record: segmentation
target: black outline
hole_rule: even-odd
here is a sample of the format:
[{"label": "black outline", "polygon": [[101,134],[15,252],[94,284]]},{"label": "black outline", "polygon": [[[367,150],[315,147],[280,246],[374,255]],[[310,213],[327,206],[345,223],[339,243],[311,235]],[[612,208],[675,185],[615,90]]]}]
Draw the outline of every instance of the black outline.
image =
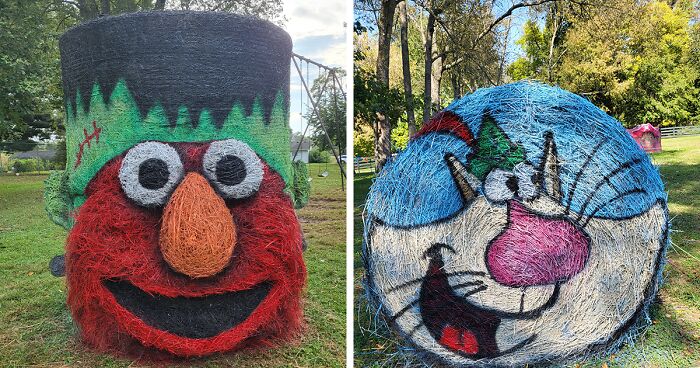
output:
[{"label": "black outline", "polygon": [[[441,244],[437,243],[428,248],[435,251],[429,253],[431,264],[426,272],[425,281],[420,287],[418,299],[408,304],[391,319],[394,322],[417,303],[423,305],[425,298],[434,299],[426,294],[431,292],[432,285],[425,284],[430,280],[444,278],[444,282],[450,297],[455,299],[465,308],[473,310],[478,314],[492,315],[493,318],[488,317],[490,326],[488,331],[468,328],[478,337],[486,338],[486,351],[481,350],[482,345],[479,341],[479,351],[474,354],[467,354],[451,348],[440,343],[440,337],[434,329],[428,326],[433,323],[425,314],[426,312],[422,307],[419,311],[421,315],[422,323],[427,328],[429,333],[437,343],[452,352],[470,359],[495,358],[521,348],[534,339],[537,334],[533,335],[504,351],[500,351],[494,337],[502,319],[531,319],[538,318],[546,310],[552,307],[558,299],[561,284],[557,283],[549,298],[544,304],[533,310],[523,313],[514,313],[491,309],[476,305],[470,302],[467,297],[487,289],[486,285],[479,286],[461,295],[455,292],[455,287],[449,284],[448,277],[444,270],[444,262],[439,250],[443,248],[450,249]],[[489,341],[493,337],[495,346],[491,346]],[[443,324],[449,319],[442,317],[443,321],[438,324]],[[485,333],[494,335],[490,337],[484,335]],[[431,274],[437,270],[439,274]],[[461,318],[475,318],[473,316]]]},{"label": "black outline", "polygon": [[601,187],[606,184],[617,192],[617,188],[613,186],[610,180],[612,178],[623,172],[624,170],[629,169],[634,165],[638,164],[642,162],[642,157],[637,157],[622,164],[610,172],[606,175],[598,182],[593,190],[587,197],[583,204],[579,213],[579,216],[583,216],[585,211],[589,206],[591,201]]},{"label": "black outline", "polygon": [[475,199],[478,195],[476,191],[471,186],[466,176],[461,172],[463,171],[467,172],[467,168],[458,160],[456,156],[451,153],[446,153],[444,156],[449,171],[461,197],[463,202],[463,207],[467,205],[467,203]]},{"label": "black outline", "polygon": [[[623,344],[622,337],[634,328],[646,328],[642,318],[643,314],[651,305],[658,290],[661,272],[662,261],[668,247],[669,236],[668,215],[668,209],[664,206],[666,202],[660,198],[646,211],[642,212],[642,214],[647,212],[656,205],[660,205],[664,208],[667,221],[662,237],[659,239],[661,246],[657,254],[655,266],[643,296],[636,310],[630,318],[616,330],[610,336],[605,342],[589,344],[567,357],[552,355],[541,357],[529,363],[534,366],[551,363],[554,358],[561,362],[570,362],[573,356],[586,353],[594,355],[602,353],[615,346]],[[455,365],[450,360],[415,343],[412,339],[412,335],[408,335],[395,321],[388,319],[386,313],[378,313],[383,316],[396,333],[410,346],[416,349],[416,354],[423,357],[423,359],[441,362],[450,366]],[[366,289],[368,300],[381,308],[385,308],[379,303],[380,297],[376,292],[376,286],[372,280],[369,264],[365,263]],[[466,367],[484,367],[484,361],[474,360],[462,366]],[[489,367],[506,368],[511,366],[507,364],[496,364],[489,362]],[[424,324],[422,320],[419,325],[412,329],[414,334]],[[369,243],[364,246],[372,248]],[[368,262],[364,257],[363,251],[363,261]],[[375,225],[370,223],[370,229]]]},{"label": "black outline", "polygon": [[572,185],[569,189],[566,207],[566,213],[569,213],[570,207],[571,206],[577,185],[584,171],[590,163],[594,156],[606,141],[605,139],[601,139],[592,150],[588,155],[586,159],[579,169],[572,183]]},{"label": "black outline", "polygon": [[[538,168],[539,174],[539,184],[539,189],[555,200],[555,202],[560,203],[562,199],[561,183],[558,154],[552,131],[547,131],[545,134],[545,144],[543,150],[543,156]],[[546,187],[545,187],[547,175],[545,171],[548,165],[553,166],[555,171],[553,179],[556,182],[552,189],[552,194],[549,194]],[[554,156],[555,163],[549,163],[549,158],[550,154]]]}]

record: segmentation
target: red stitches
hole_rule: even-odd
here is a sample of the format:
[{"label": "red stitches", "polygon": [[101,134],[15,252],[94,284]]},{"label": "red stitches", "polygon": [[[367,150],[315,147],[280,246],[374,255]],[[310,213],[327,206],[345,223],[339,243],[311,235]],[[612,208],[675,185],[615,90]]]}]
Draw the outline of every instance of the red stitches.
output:
[{"label": "red stitches", "polygon": [[83,129],[85,138],[79,145],[79,151],[77,155],[77,159],[74,168],[78,166],[81,162],[82,157],[85,143],[90,149],[90,142],[94,137],[97,144],[99,141],[99,136],[102,129],[96,127],[96,121],[92,120],[93,131],[89,136],[86,129]]}]

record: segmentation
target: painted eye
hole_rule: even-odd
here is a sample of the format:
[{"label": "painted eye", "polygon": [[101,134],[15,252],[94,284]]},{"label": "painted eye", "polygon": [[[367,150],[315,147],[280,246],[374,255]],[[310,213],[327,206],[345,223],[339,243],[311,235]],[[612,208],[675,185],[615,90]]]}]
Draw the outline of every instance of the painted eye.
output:
[{"label": "painted eye", "polygon": [[529,200],[535,198],[537,195],[537,188],[536,184],[538,181],[538,172],[533,166],[524,162],[522,162],[514,166],[513,173],[517,179],[517,196],[525,200]]},{"label": "painted eye", "polygon": [[144,142],[130,149],[123,159],[119,174],[119,179],[123,190],[126,196],[142,206],[149,207],[155,207],[164,205],[175,187],[183,177],[183,166],[179,156],[175,149],[166,144],[157,142]]},{"label": "painted eye", "polygon": [[205,154],[203,160],[204,173],[223,197],[229,199],[240,199],[248,197],[256,193],[263,178],[263,165],[256,153],[246,144],[238,140],[230,139],[211,143],[209,148]]},{"label": "painted eye", "polygon": [[501,203],[511,199],[518,193],[518,181],[513,173],[500,169],[493,169],[487,176],[484,182],[484,194],[491,202]]}]

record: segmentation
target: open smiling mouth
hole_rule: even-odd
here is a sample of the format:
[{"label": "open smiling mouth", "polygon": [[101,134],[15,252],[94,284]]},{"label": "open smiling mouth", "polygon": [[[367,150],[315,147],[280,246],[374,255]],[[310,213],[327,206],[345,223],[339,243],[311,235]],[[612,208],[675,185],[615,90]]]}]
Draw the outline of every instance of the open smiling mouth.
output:
[{"label": "open smiling mouth", "polygon": [[102,284],[112,293],[119,304],[151,327],[183,337],[190,338],[207,338],[215,336],[245,321],[264,299],[268,294],[272,286],[271,282],[263,282],[250,289],[198,297],[168,297],[160,295],[147,293],[126,280],[106,280]]},{"label": "open smiling mouth", "polygon": [[[470,359],[493,358],[515,351],[530,343],[536,338],[536,333],[505,350],[499,350],[495,334],[503,318],[514,319],[529,319],[539,317],[543,311],[549,308],[556,302],[559,292],[559,284],[555,287],[552,295],[545,304],[534,310],[522,313],[513,313],[494,311],[477,306],[467,301],[466,297],[484,291],[487,287],[479,281],[464,283],[454,287],[449,284],[448,277],[443,270],[444,264],[439,248],[452,248],[441,244],[436,244],[426,254],[430,261],[427,273],[421,285],[419,303],[423,321],[430,334],[439,344],[448,349]],[[463,287],[473,287],[468,291],[460,295],[454,290]]]}]

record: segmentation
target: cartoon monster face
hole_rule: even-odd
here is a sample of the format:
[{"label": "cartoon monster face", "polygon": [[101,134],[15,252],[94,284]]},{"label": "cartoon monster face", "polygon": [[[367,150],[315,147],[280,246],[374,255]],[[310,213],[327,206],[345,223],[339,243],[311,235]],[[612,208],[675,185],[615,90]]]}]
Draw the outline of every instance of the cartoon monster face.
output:
[{"label": "cartoon monster face", "polygon": [[[292,41],[286,31],[267,21],[249,16],[218,12],[173,11],[169,12],[141,12],[101,17],[69,29],[59,40],[66,121],[66,170],[52,174],[46,184],[47,211],[53,221],[70,230],[66,245],[65,270],[68,286],[68,306],[83,339],[89,346],[121,354],[170,359],[172,355],[189,357],[248,348],[260,349],[280,344],[300,334],[302,314],[300,297],[307,276],[302,257],[302,233],[293,207],[302,208],[308,199],[308,173],[304,166],[290,161],[289,88]],[[52,264],[61,276],[61,255]]]},{"label": "cartoon monster face", "polygon": [[[668,232],[666,207],[662,189],[658,192],[652,179],[634,180],[641,167],[650,163],[630,138],[623,144],[635,150],[619,164],[602,165],[597,156],[609,140],[596,141],[577,156],[562,157],[559,147],[572,141],[565,136],[568,128],[554,125],[539,132],[539,143],[516,144],[528,140],[509,126],[486,112],[478,120],[479,136],[474,140],[469,126],[455,112],[461,107],[459,103],[432,119],[409,144],[409,148],[387,167],[374,184],[368,201],[364,256],[370,297],[382,307],[382,312],[399,333],[426,357],[451,365],[508,366],[563,360],[619,346],[626,334],[636,328],[655,292]],[[632,198],[638,203],[634,214],[615,215],[611,208],[636,206],[624,202]],[[418,189],[397,189],[389,185],[401,178]],[[404,214],[396,212],[397,200],[389,195],[404,195]],[[455,201],[458,209],[449,210]],[[423,165],[433,159],[432,166]]]},{"label": "cartoon monster face", "polygon": [[301,322],[300,295],[305,279],[305,267],[302,260],[301,231],[283,180],[246,143],[233,139],[204,143],[181,143],[143,142],[107,163],[87,186],[85,200],[75,218],[75,224],[69,235],[66,261],[69,290],[68,303],[85,339],[101,349],[127,350],[136,342],[157,349],[180,355],[203,355],[258,343],[268,344],[286,339],[298,332]]}]

